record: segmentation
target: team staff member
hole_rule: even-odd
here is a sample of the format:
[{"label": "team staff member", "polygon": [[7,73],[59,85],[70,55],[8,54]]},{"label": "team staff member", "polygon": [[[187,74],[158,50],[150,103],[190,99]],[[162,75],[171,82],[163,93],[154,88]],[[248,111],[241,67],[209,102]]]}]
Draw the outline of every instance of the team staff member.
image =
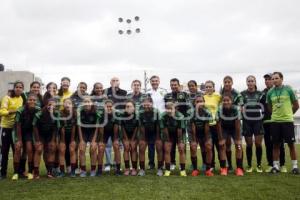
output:
[{"label": "team staff member", "polygon": [[256,172],[262,173],[263,172],[261,164],[262,156],[262,142],[264,133],[263,126],[263,121],[262,110],[263,108],[261,103],[262,99],[262,92],[257,89],[256,82],[256,78],[251,75],[246,78],[247,90],[242,91],[241,94],[243,98],[244,105],[242,110],[243,116],[243,134],[245,138],[247,146],[246,147],[246,153],[248,166],[246,172],[250,173],[253,171],[252,164],[252,157],[253,135],[255,139],[256,153],[256,157],[257,163]]},{"label": "team staff member", "polygon": [[[163,113],[165,110],[165,104],[164,97],[167,93],[167,90],[160,87],[159,88],[160,83],[160,79],[159,76],[155,75],[153,75],[150,79],[151,89],[149,89],[146,93],[150,95],[153,101],[153,107],[159,111],[161,113]],[[161,149],[159,144],[161,140],[160,139],[160,135],[159,138],[153,137],[149,138],[148,145],[148,156],[149,164],[148,162],[149,168],[150,169],[154,169],[155,167],[155,147],[156,149],[156,150]],[[163,173],[162,172],[158,167],[158,175],[160,175]],[[158,146],[156,145],[157,143],[158,145]]]},{"label": "team staff member", "polygon": [[299,105],[298,100],[293,90],[290,86],[283,85],[283,74],[280,72],[274,72],[272,77],[273,81],[275,87],[271,89],[267,94],[267,101],[270,111],[272,111],[271,120],[271,134],[273,145],[273,167],[271,171],[273,173],[278,173],[280,169],[279,163],[280,145],[283,141],[287,143],[290,150],[290,154],[292,162],[292,174],[299,174],[295,144],[294,120],[293,114],[299,109]]},{"label": "team staff member", "polygon": [[211,134],[212,140],[212,150],[213,154],[212,163],[212,168],[215,168],[215,149],[214,151],[215,147],[219,155],[218,156],[220,162],[219,147],[218,136],[216,124],[216,114],[220,104],[221,100],[221,96],[217,93],[215,91],[215,83],[212,81],[209,80],[205,82],[205,93],[204,97],[205,101],[205,106],[210,112],[212,116],[212,120],[210,120],[209,125],[209,129]]},{"label": "team staff member", "polygon": [[[268,164],[268,168],[264,171],[267,172],[271,172],[271,171],[273,167],[273,145],[271,139],[271,133],[270,129],[271,121],[271,113],[268,109],[266,101],[266,96],[268,91],[273,87],[272,74],[273,73],[264,75],[265,83],[266,87],[263,91],[262,102],[264,106],[264,113],[263,125],[265,134],[264,135],[264,140],[266,152],[266,156]],[[282,142],[280,146],[280,172],[285,173],[287,172],[287,168],[285,166],[285,152],[284,143]]]},{"label": "team staff member", "polygon": [[[12,180],[19,180],[19,175],[23,175],[25,168],[26,159],[28,156],[28,172],[27,176],[28,180],[34,179],[33,178],[33,127],[32,125],[35,114],[40,111],[40,108],[36,106],[37,98],[34,94],[28,94],[26,104],[17,111],[16,116],[16,128],[14,132],[14,143],[15,149],[13,162],[14,170],[14,174]],[[25,156],[26,155],[23,169],[20,168],[22,152],[22,150],[26,152]]]},{"label": "team staff member", "polygon": [[166,170],[165,171],[164,176],[170,176],[171,172],[170,169],[171,155],[171,151],[173,142],[177,143],[178,147],[180,164],[180,176],[187,176],[185,169],[185,147],[183,135],[183,130],[185,130],[186,126],[186,124],[184,120],[184,116],[178,111],[175,108],[175,104],[171,102],[167,102],[169,103],[166,103],[166,110],[162,115],[160,121],[160,127],[162,130],[162,135],[164,142],[164,154],[165,166]]},{"label": "team staff member", "polygon": [[1,176],[0,178],[6,178],[7,175],[8,157],[10,147],[13,147],[12,148],[14,152],[14,146],[13,142],[12,133],[15,122],[15,116],[17,111],[23,104],[23,99],[20,94],[22,94],[24,89],[24,85],[23,82],[18,81],[14,83],[13,91],[12,89],[10,96],[9,94],[2,98],[0,110],[1,124],[1,139],[2,143],[1,150],[2,155],[1,166]]},{"label": "team staff member", "polygon": [[[177,110],[185,117],[187,117],[187,113],[189,106],[189,100],[188,95],[187,93],[180,90],[180,83],[178,79],[176,78],[174,78],[170,80],[170,86],[172,91],[171,93],[167,93],[164,98],[165,102],[166,103],[171,102],[175,104],[176,110]],[[174,170],[176,167],[176,162],[175,158],[176,156],[176,141],[172,141],[171,160],[171,170]],[[185,125],[183,132],[185,135],[186,127]]]},{"label": "team staff member", "polygon": [[[221,95],[229,95],[231,96],[233,105],[240,107],[238,108],[239,110],[243,103],[243,102],[241,94],[235,89],[233,87],[233,78],[230,76],[225,76],[223,80],[223,83],[224,87],[221,92]],[[231,139],[229,138],[226,142],[227,147],[226,150],[227,162],[229,171],[233,171],[232,164],[232,158],[231,143]]]},{"label": "team staff member", "polygon": [[232,97],[228,94],[224,94],[222,98],[222,105],[219,109],[216,118],[217,122],[218,136],[220,146],[221,168],[221,175],[227,175],[227,170],[225,166],[224,157],[224,145],[225,149],[229,147],[225,145],[226,141],[233,139],[235,143],[236,157],[236,163],[237,167],[234,173],[238,176],[243,176],[244,174],[243,170],[242,147],[242,137],[240,129],[241,125],[240,122],[241,116],[240,112],[237,107],[233,105]]}]

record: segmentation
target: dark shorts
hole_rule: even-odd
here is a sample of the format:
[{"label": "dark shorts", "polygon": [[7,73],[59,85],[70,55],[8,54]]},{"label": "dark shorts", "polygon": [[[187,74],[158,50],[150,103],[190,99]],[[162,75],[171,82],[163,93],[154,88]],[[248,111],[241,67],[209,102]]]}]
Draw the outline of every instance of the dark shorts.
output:
[{"label": "dark shorts", "polygon": [[172,142],[173,144],[180,143],[184,143],[185,139],[185,132],[182,132],[182,135],[178,135],[177,131],[173,132],[169,132],[168,136],[161,136],[163,137],[163,141],[168,142]]},{"label": "dark shorts", "polygon": [[272,122],[271,125],[270,129],[271,131],[271,139],[273,144],[279,144],[283,142],[290,144],[294,143],[296,141],[295,136],[294,122]]},{"label": "dark shorts", "polygon": [[104,131],[104,134],[103,135],[99,134],[98,135],[96,139],[97,144],[98,143],[100,142],[106,144],[107,144],[110,137],[111,137],[111,140],[114,141],[114,135],[113,131]]},{"label": "dark shorts", "polygon": [[95,130],[94,128],[90,129],[83,129],[82,127],[82,136],[85,143],[92,142],[95,131]]},{"label": "dark shorts", "polygon": [[39,135],[40,141],[42,144],[47,144],[51,142],[54,138],[56,138],[54,134],[52,132],[46,133],[48,132],[44,132],[44,133]]},{"label": "dark shorts", "polygon": [[[31,130],[22,130],[22,143],[31,142],[33,142],[33,131]],[[16,131],[17,130],[13,130],[12,135],[13,133],[13,141],[15,144],[18,140],[18,137]]]},{"label": "dark shorts", "polygon": [[140,131],[139,136],[139,140],[142,140],[148,142],[146,143],[150,143],[154,144],[155,140],[156,136],[157,138],[156,131],[155,129],[147,129],[145,126],[145,132],[143,135]]},{"label": "dark shorts", "polygon": [[[204,129],[202,130],[197,130],[196,133],[195,138],[190,132],[189,137],[189,141],[192,142],[196,142],[201,143],[206,142],[205,133]],[[209,130],[208,139],[212,138],[210,131]]]},{"label": "dark shorts", "polygon": [[62,136],[63,135],[59,134],[58,141],[61,142],[63,140],[65,141],[65,144],[69,144],[71,141],[71,135],[73,134],[69,133],[66,132],[64,138],[62,138]]},{"label": "dark shorts", "polygon": [[250,121],[244,120],[242,126],[243,124],[243,136],[248,137],[252,137],[253,135],[256,136],[264,135],[263,122],[261,121]]},{"label": "dark shorts", "polygon": [[224,139],[231,138],[235,140],[236,136],[236,130],[232,129],[234,130],[222,129],[222,135]]}]

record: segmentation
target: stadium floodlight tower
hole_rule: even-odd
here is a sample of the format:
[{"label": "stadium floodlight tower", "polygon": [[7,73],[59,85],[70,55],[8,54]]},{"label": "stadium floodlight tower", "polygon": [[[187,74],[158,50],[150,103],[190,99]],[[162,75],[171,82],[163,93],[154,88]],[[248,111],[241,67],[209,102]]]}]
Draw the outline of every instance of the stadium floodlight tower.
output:
[{"label": "stadium floodlight tower", "polygon": [[139,21],[140,21],[140,17],[139,16],[135,16],[133,19],[127,18],[129,19],[124,19],[123,17],[119,17],[118,20],[119,23],[123,25],[123,28],[118,30],[118,34],[121,35],[128,35],[137,34],[141,33],[141,28],[140,28],[137,26]]}]

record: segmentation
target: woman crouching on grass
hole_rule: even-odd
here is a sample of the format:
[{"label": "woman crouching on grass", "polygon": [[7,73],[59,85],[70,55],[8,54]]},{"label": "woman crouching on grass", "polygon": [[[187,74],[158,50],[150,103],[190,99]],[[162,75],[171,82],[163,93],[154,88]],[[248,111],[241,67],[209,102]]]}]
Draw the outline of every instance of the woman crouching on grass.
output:
[{"label": "woman crouching on grass", "polygon": [[193,168],[192,176],[198,176],[199,172],[197,168],[197,148],[198,144],[199,144],[201,148],[205,147],[205,149],[201,149],[201,152],[205,152],[204,158],[207,159],[202,161],[205,162],[206,169],[205,174],[207,176],[212,176],[214,175],[211,170],[212,156],[212,139],[211,134],[209,128],[209,123],[212,118],[211,114],[208,110],[204,108],[205,101],[203,96],[196,96],[195,100],[194,101],[195,107],[193,115],[192,114],[193,118],[190,121],[191,126],[192,130],[191,154],[191,157]]},{"label": "woman crouching on grass", "polygon": [[[151,97],[147,97],[143,99],[142,104],[142,108],[139,114],[140,127],[139,142],[139,154],[140,170],[138,174],[140,176],[145,176],[145,153],[148,143],[153,136],[153,134],[155,138],[159,133],[160,135],[159,122],[159,114],[158,110],[153,108],[153,101]],[[157,153],[158,153],[157,157],[158,163],[158,169],[161,170],[163,164],[162,160],[163,158],[161,148],[160,149]],[[162,175],[162,171],[160,174]]]},{"label": "woman crouching on grass", "polygon": [[242,147],[242,138],[240,129],[241,127],[240,118],[241,120],[241,115],[237,107],[233,105],[233,101],[232,100],[231,95],[225,94],[222,98],[222,105],[218,111],[216,118],[217,122],[218,137],[220,148],[220,153],[221,175],[227,176],[228,172],[226,165],[226,147],[226,141],[233,139],[235,144],[236,154],[236,163],[237,167],[234,173],[238,176],[243,176],[244,174],[243,170]]},{"label": "woman crouching on grass", "polygon": [[138,144],[137,135],[139,126],[139,122],[136,116],[135,111],[135,103],[131,100],[127,100],[125,104],[125,112],[120,115],[120,123],[124,148],[124,156],[125,168],[124,175],[126,176],[130,175],[130,160],[131,158],[132,166],[131,175],[136,177],[137,173],[137,142]]},{"label": "woman crouching on grass", "polygon": [[70,153],[71,169],[71,177],[75,177],[76,163],[76,151],[75,153],[76,145],[76,140],[75,136],[76,130],[76,117],[75,112],[73,109],[73,104],[71,99],[69,98],[63,100],[63,108],[61,112],[61,117],[60,124],[61,126],[59,132],[59,159],[60,171],[58,175],[58,177],[64,177],[65,175],[65,165],[66,149],[69,148],[69,149],[68,153]]},{"label": "woman crouching on grass", "polygon": [[116,167],[115,175],[119,176],[121,173],[120,167],[121,165],[121,156],[119,148],[119,129],[118,122],[116,118],[116,113],[113,109],[113,103],[111,100],[107,100],[104,104],[104,111],[101,116],[102,119],[100,123],[98,138],[97,140],[99,141],[98,146],[98,167],[97,176],[102,176],[103,160],[104,154],[106,146],[110,137],[112,138],[113,144],[114,153],[115,157]]},{"label": "woman crouching on grass", "polygon": [[56,144],[57,133],[60,126],[59,121],[59,113],[55,110],[56,104],[56,99],[49,99],[47,105],[39,112],[35,116],[33,120],[34,141],[35,141],[34,148],[35,146],[34,161],[34,178],[39,180],[39,169],[41,158],[42,153],[46,151],[47,153],[47,178],[53,178],[53,170],[55,158]]},{"label": "woman crouching on grass", "polygon": [[25,105],[18,110],[16,114],[16,130],[14,134],[14,145],[15,149],[14,156],[14,174],[12,178],[12,180],[18,180],[20,172],[19,167],[20,167],[21,151],[26,152],[25,156],[26,155],[28,159],[28,170],[27,177],[29,180],[33,179],[33,127],[32,125],[35,114],[40,111],[40,108],[36,106],[37,97],[33,94],[28,94],[27,97]]},{"label": "woman crouching on grass", "polygon": [[186,175],[185,166],[185,147],[183,135],[183,131],[185,128],[185,124],[184,117],[180,112],[176,111],[175,107],[175,103],[170,102],[166,104],[166,110],[162,115],[160,121],[160,129],[161,127],[164,140],[165,141],[164,146],[164,153],[165,165],[166,169],[164,175],[165,176],[169,177],[171,172],[170,169],[171,155],[172,141],[176,142],[178,146],[179,157],[180,163],[180,176],[188,176]]},{"label": "woman crouching on grass", "polygon": [[86,159],[85,155],[86,151],[87,143],[90,143],[90,147],[91,169],[90,174],[91,178],[96,176],[97,153],[97,143],[96,138],[97,140],[99,121],[100,115],[97,111],[90,97],[84,97],[81,107],[78,110],[77,117],[77,121],[79,137],[79,154],[80,166],[81,170],[80,177],[85,177],[87,176],[86,163]]}]

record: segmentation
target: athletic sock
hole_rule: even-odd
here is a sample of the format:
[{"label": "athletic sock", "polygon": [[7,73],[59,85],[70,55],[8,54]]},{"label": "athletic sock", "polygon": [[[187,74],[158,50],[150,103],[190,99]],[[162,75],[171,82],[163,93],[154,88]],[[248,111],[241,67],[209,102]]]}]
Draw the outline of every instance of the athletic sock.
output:
[{"label": "athletic sock", "polygon": [[226,160],[220,160],[220,167],[222,168],[226,168]]},{"label": "athletic sock", "polygon": [[252,146],[247,146],[246,149],[246,153],[248,166],[249,167],[253,166],[252,165]]},{"label": "athletic sock", "polygon": [[206,152],[205,151],[201,151],[202,161],[203,164],[206,164]]},{"label": "athletic sock", "polygon": [[98,165],[98,170],[100,173],[101,171],[102,173],[103,165]]},{"label": "athletic sock", "polygon": [[132,167],[133,169],[137,169],[137,161],[132,161]]},{"label": "athletic sock", "polygon": [[48,171],[47,172],[52,174],[52,171],[54,164],[53,162],[48,162]]},{"label": "athletic sock", "polygon": [[116,164],[116,167],[117,171],[120,171],[120,167],[121,165],[120,164]]},{"label": "athletic sock", "polygon": [[60,165],[60,171],[61,173],[65,173],[65,166],[64,165]]},{"label": "athletic sock", "polygon": [[96,165],[91,165],[91,171],[95,171],[96,169]]},{"label": "athletic sock", "polygon": [[185,170],[185,163],[180,163],[180,170]]},{"label": "athletic sock", "polygon": [[197,156],[193,157],[191,157],[192,167],[193,165],[193,170],[197,170]]},{"label": "athletic sock", "polygon": [[22,174],[25,172],[26,166],[26,159],[22,159],[21,157],[19,169],[19,173]]},{"label": "athletic sock", "polygon": [[206,163],[206,171],[210,170],[212,165],[210,163]]},{"label": "athletic sock", "polygon": [[28,162],[28,172],[31,173],[33,172],[33,162]]},{"label": "athletic sock", "polygon": [[144,170],[145,168],[145,161],[140,161],[140,169]]},{"label": "athletic sock", "polygon": [[273,161],[273,167],[277,169],[278,171],[279,169],[279,161]]},{"label": "athletic sock", "polygon": [[262,148],[263,147],[259,146],[257,147],[256,148],[257,165],[260,166],[261,166],[262,154]]},{"label": "athletic sock", "polygon": [[71,171],[75,172],[77,166],[76,163],[71,163]]},{"label": "athletic sock", "polygon": [[170,163],[165,163],[166,169],[166,170],[170,171]]},{"label": "athletic sock", "polygon": [[163,161],[158,161],[158,169],[162,169],[163,167]]},{"label": "athletic sock", "polygon": [[128,169],[130,168],[129,161],[130,160],[126,160],[124,161],[125,163],[125,168]]},{"label": "athletic sock", "polygon": [[14,169],[14,173],[16,174],[20,173],[19,172],[20,163],[19,162],[15,162],[13,163]]},{"label": "athletic sock", "polygon": [[292,166],[293,170],[294,168],[298,168],[298,164],[297,160],[292,160]]},{"label": "athletic sock", "polygon": [[232,156],[232,151],[226,151],[227,160],[228,166],[228,167],[232,167],[232,161],[231,154]]},{"label": "athletic sock", "polygon": [[80,167],[81,171],[87,172],[86,171],[86,166],[81,165]]},{"label": "athletic sock", "polygon": [[34,175],[39,176],[39,167],[34,167]]},{"label": "athletic sock", "polygon": [[236,162],[237,168],[241,168],[242,170],[243,166],[243,159],[236,159]]}]

